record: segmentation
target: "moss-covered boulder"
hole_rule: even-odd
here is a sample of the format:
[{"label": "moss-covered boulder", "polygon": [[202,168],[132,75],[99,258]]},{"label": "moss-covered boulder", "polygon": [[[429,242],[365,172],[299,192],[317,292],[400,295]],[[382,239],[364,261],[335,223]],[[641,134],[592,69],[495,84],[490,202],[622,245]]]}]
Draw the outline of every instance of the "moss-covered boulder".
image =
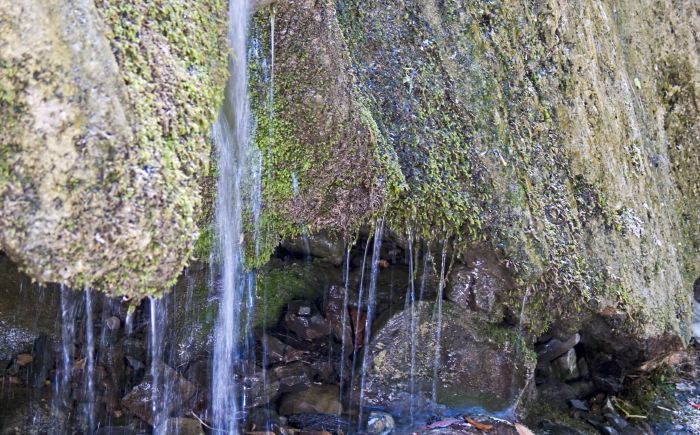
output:
[{"label": "moss-covered boulder", "polygon": [[41,282],[59,282],[74,287],[93,287],[115,295],[141,296],[167,288],[188,261],[198,232],[197,221],[201,203],[200,186],[208,171],[210,148],[208,137],[226,83],[226,38],[227,6],[223,0],[174,1],[164,2],[89,0],[70,1],[4,0],[0,2],[0,115],[3,125],[0,131],[0,245],[30,276]]},{"label": "moss-covered boulder", "polygon": [[[309,2],[277,1],[275,20],[275,130],[286,125],[282,141],[264,142],[264,209],[277,232],[300,226],[346,230],[358,221],[381,216],[398,232],[410,230],[425,239],[455,238],[462,249],[485,242],[512,276],[511,311],[518,313],[527,293],[525,324],[537,333],[553,322],[576,331],[591,316],[607,325],[608,340],[628,343],[640,360],[664,350],[653,343],[666,343],[670,349],[687,341],[692,282],[700,273],[699,95],[700,59],[697,50],[697,9],[693,3],[662,0],[599,2],[446,0]],[[323,159],[299,157],[323,152],[337,162],[366,149],[358,177],[346,176],[356,166],[333,166]],[[270,9],[257,12],[263,42],[269,38]],[[337,126],[337,142],[315,134],[330,124]],[[357,190],[368,185],[372,195],[359,195],[349,202],[340,193]],[[359,113],[360,123],[341,123],[336,113]],[[342,225],[330,215],[362,209]],[[291,172],[298,178],[299,192],[293,196]],[[312,201],[321,194],[335,209]],[[267,113],[258,124],[270,122]]]},{"label": "moss-covered boulder", "polygon": [[[438,374],[435,385],[437,402],[459,408],[479,408],[492,412],[504,412],[515,406],[524,392],[534,372],[535,356],[526,346],[519,344],[516,334],[507,329],[496,326],[484,327],[480,320],[468,311],[450,302],[443,303],[441,321],[436,315],[436,305],[432,302],[419,302],[413,310],[409,308],[394,315],[383,325],[379,327],[367,350],[369,354],[364,389],[366,404],[406,410],[411,402],[411,387],[414,391],[413,406],[420,410],[426,401],[431,399],[434,375]],[[436,347],[438,326],[441,325],[440,346]],[[415,337],[410,333],[415,329]]]}]

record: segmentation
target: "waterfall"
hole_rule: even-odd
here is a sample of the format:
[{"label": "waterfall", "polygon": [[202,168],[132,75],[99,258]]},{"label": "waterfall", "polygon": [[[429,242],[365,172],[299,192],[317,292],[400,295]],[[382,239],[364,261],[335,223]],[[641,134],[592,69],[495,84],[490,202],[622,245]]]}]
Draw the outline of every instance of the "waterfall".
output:
[{"label": "waterfall", "polygon": [[437,388],[438,378],[441,361],[441,350],[442,328],[442,314],[443,296],[445,284],[445,270],[446,262],[447,240],[446,238],[443,242],[443,248],[441,258],[441,265],[437,298],[436,296],[437,308],[436,335],[435,342],[435,351],[433,369],[432,392],[432,399],[434,403],[437,403]]},{"label": "waterfall", "polygon": [[71,406],[71,376],[74,358],[74,347],[76,339],[76,330],[75,325],[80,307],[80,300],[76,298],[76,294],[64,285],[60,286],[60,313],[61,335],[61,344],[54,385],[54,390],[53,405],[55,414],[62,422],[62,429],[67,431],[66,425]]},{"label": "waterfall", "polygon": [[380,266],[379,267],[384,221],[383,219],[375,230],[373,248],[373,253],[369,286],[367,300],[367,311],[365,320],[364,341],[363,343],[364,349],[362,361],[362,366],[360,388],[360,396],[359,400],[360,404],[359,415],[358,419],[359,431],[363,422],[363,406],[366,376],[369,369],[369,346],[371,335],[372,322],[376,307],[376,296],[377,278]]},{"label": "waterfall", "polygon": [[416,354],[416,330],[417,332],[416,311],[415,306],[416,302],[414,268],[413,235],[409,229],[408,234],[409,268],[409,285],[408,289],[411,294],[406,299],[408,304],[410,300],[410,334],[411,338],[410,349],[410,386],[409,393],[410,397],[409,410],[410,424],[412,428],[414,423],[415,389],[415,376]]},{"label": "waterfall", "polygon": [[229,41],[231,52],[229,63],[230,74],[224,103],[213,129],[213,134],[218,153],[218,171],[216,216],[217,254],[215,258],[220,275],[220,298],[212,365],[212,388],[211,401],[212,423],[218,432],[238,434],[237,422],[240,393],[234,370],[241,358],[237,349],[240,339],[240,314],[244,307],[245,275],[243,270],[242,185],[245,177],[248,173],[248,158],[250,142],[250,116],[247,89],[247,42],[249,11],[249,0],[230,0],[229,5]]},{"label": "waterfall", "polygon": [[94,333],[92,295],[90,289],[85,289],[85,321],[84,325],[85,333],[85,372],[84,370],[87,404],[86,413],[88,428],[89,432],[95,430],[95,403],[96,399],[95,390],[95,344]]}]

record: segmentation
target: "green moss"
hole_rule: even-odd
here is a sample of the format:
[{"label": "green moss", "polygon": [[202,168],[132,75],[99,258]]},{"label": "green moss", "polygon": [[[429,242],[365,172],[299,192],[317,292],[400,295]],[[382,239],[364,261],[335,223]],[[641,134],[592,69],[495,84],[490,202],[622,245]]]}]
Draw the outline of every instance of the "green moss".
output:
[{"label": "green moss", "polygon": [[272,264],[259,270],[256,274],[256,310],[254,324],[257,327],[277,325],[287,304],[292,300],[301,299],[314,301],[323,294],[329,282],[329,277],[334,275],[333,269],[316,262],[310,263],[293,263],[282,267],[278,264]]}]

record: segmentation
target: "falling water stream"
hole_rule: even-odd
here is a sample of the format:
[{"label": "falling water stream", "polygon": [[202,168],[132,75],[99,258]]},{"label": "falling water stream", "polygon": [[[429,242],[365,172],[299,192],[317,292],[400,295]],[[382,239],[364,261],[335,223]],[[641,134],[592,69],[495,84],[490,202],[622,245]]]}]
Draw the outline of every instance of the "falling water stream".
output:
[{"label": "falling water stream", "polygon": [[242,395],[234,372],[240,357],[238,350],[241,326],[239,315],[244,307],[243,294],[246,287],[242,262],[242,218],[244,178],[249,174],[247,161],[250,143],[249,104],[247,92],[247,43],[249,12],[249,0],[230,0],[229,5],[229,41],[231,52],[229,63],[230,73],[224,105],[213,128],[214,139],[218,152],[218,171],[216,217],[217,251],[215,259],[221,276],[219,310],[215,333],[215,341],[212,366],[211,421],[218,432],[237,434],[237,420],[239,416],[239,399]]},{"label": "falling water stream", "polygon": [[93,321],[93,304],[92,291],[89,289],[85,289],[85,321],[84,325],[85,333],[85,383],[87,404],[86,413],[89,428],[94,428],[95,418],[95,345]]},{"label": "falling water stream", "polygon": [[360,390],[360,405],[358,421],[359,431],[364,421],[363,418],[365,386],[366,378],[369,369],[370,355],[368,348],[371,336],[372,328],[372,323],[376,308],[377,278],[379,271],[380,256],[384,223],[383,219],[375,230],[374,236],[373,251],[370,280],[367,299],[367,311],[365,319],[364,340],[363,342],[365,349],[362,360]]}]

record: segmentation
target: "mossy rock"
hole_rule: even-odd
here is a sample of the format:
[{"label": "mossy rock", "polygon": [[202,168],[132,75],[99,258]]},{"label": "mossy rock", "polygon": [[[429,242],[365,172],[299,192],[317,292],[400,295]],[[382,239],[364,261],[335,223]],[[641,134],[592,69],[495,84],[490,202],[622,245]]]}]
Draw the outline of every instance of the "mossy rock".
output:
[{"label": "mossy rock", "polygon": [[59,282],[75,288],[92,287],[116,296],[142,297],[167,289],[191,257],[202,202],[200,191],[208,171],[210,148],[209,131],[219,106],[227,76],[227,5],[221,0],[157,2],[100,0],[75,2],[22,0],[0,2],[0,114],[6,123],[0,134],[0,247],[34,279],[41,282]]}]

